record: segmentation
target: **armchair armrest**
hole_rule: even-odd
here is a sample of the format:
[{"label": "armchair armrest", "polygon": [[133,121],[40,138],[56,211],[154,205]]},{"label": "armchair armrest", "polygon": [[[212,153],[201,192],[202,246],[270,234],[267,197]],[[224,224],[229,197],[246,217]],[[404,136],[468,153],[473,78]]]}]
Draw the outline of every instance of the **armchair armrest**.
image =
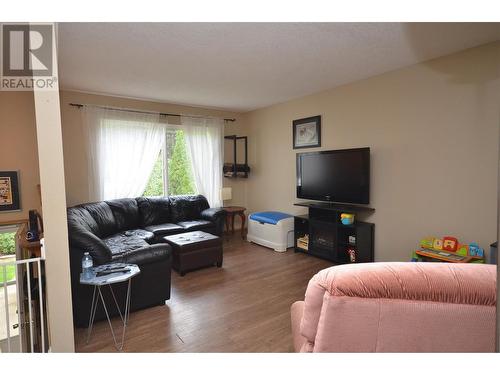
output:
[{"label": "armchair armrest", "polygon": [[220,219],[221,219],[225,218],[226,214],[226,212],[221,208],[209,208],[204,210],[203,210],[200,215],[202,219],[214,222]]}]

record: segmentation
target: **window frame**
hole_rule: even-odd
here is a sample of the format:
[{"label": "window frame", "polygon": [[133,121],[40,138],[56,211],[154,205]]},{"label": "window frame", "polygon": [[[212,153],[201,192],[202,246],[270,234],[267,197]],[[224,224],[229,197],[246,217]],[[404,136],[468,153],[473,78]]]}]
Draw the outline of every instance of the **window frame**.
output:
[{"label": "window frame", "polygon": [[6,233],[17,233],[17,232],[19,229],[19,224],[1,224],[0,222],[0,232],[1,234]]}]

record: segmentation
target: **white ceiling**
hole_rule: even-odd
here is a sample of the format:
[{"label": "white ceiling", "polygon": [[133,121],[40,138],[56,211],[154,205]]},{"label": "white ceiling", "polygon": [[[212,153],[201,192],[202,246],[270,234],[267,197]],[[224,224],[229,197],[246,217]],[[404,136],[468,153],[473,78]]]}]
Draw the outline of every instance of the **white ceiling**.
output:
[{"label": "white ceiling", "polygon": [[241,111],[248,111],[310,94],[468,48],[500,39],[500,23],[424,23],[414,24],[392,23],[61,23],[59,27],[59,60],[60,80],[62,88],[166,102]]}]

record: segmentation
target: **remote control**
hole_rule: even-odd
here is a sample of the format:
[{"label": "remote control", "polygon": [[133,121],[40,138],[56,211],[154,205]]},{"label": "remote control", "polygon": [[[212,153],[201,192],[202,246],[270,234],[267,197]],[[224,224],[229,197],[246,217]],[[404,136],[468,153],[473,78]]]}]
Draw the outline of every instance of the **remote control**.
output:
[{"label": "remote control", "polygon": [[124,269],[122,270],[117,270],[101,271],[96,273],[96,276],[102,276],[111,274],[116,273],[126,273],[130,272],[130,269]]},{"label": "remote control", "polygon": [[102,267],[99,272],[102,271],[120,270],[128,269],[127,268],[127,266],[123,265],[115,265],[111,266],[100,266]]}]

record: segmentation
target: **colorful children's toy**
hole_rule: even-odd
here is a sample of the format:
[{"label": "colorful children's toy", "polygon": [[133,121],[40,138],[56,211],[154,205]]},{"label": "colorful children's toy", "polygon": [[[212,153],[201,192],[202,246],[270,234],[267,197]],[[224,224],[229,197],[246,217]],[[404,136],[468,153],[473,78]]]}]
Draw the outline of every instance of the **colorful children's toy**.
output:
[{"label": "colorful children's toy", "polygon": [[342,224],[345,225],[352,225],[354,221],[354,214],[346,213],[342,213],[340,216]]},{"label": "colorful children's toy", "polygon": [[429,249],[433,249],[433,245],[434,243],[435,237],[426,237],[420,241],[420,247],[422,248]]},{"label": "colorful children's toy", "polygon": [[469,246],[466,244],[459,244],[457,249],[456,253],[462,256],[468,256],[469,254]]},{"label": "colorful children's toy", "polygon": [[443,244],[442,249],[447,251],[454,252],[457,250],[458,240],[458,239],[454,237],[447,236],[443,238]]},{"label": "colorful children's toy", "polygon": [[438,250],[442,250],[443,248],[443,240],[441,239],[435,238],[433,244],[433,249]]},{"label": "colorful children's toy", "polygon": [[469,245],[469,255],[471,256],[484,257],[484,250],[476,243],[474,242]]},{"label": "colorful children's toy", "polygon": [[462,262],[485,263],[485,254],[484,249],[474,242],[469,244],[460,244],[458,238],[450,236],[445,236],[443,239],[432,237],[423,238],[420,242],[420,250],[416,250],[412,255],[412,261],[420,261],[424,258],[431,258],[440,259],[441,261]]}]

